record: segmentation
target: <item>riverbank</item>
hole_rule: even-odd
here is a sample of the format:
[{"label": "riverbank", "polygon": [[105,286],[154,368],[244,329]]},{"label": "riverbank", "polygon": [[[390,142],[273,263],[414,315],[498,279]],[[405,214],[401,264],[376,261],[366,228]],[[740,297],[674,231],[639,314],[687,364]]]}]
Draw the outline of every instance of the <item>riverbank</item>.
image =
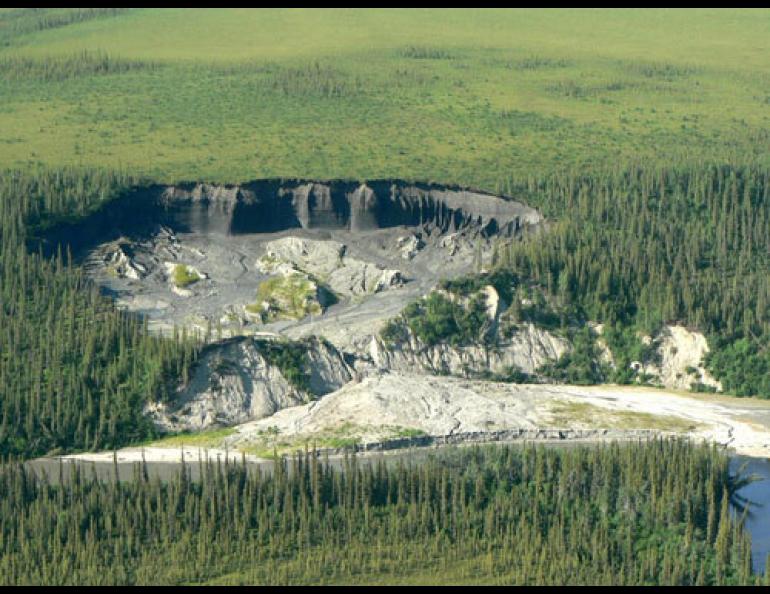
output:
[{"label": "riverbank", "polygon": [[[268,418],[239,425],[230,429],[194,434],[176,436],[139,447],[126,448],[116,451],[118,462],[196,462],[207,459],[258,461],[312,447],[334,455],[353,448],[361,452],[501,441],[545,442],[606,441],[672,436],[717,444],[743,456],[770,459],[770,401],[734,398],[721,395],[693,394],[644,387],[604,386],[522,385],[402,374],[389,374],[366,379],[311,403],[282,410]],[[86,452],[63,457],[82,461],[113,462],[113,452]]]}]

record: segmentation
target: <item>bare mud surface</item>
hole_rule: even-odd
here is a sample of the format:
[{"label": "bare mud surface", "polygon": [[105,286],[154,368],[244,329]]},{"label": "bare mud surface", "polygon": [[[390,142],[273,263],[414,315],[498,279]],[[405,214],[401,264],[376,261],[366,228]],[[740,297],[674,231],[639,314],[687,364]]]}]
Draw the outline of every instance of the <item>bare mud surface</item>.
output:
[{"label": "bare mud surface", "polygon": [[323,435],[345,424],[363,442],[385,438],[390,427],[402,427],[437,436],[459,433],[481,433],[512,429],[608,429],[631,430],[647,429],[720,444],[744,455],[770,458],[770,403],[745,402],[740,399],[691,397],[664,390],[610,386],[584,387],[557,385],[517,385],[439,377],[386,374],[379,377],[371,377],[356,385],[348,385],[316,402],[283,410],[268,418],[238,426],[236,434],[227,438],[228,445],[241,447],[262,438],[271,430],[282,436],[302,436]]},{"label": "bare mud surface", "polygon": [[[441,247],[441,237],[431,237],[427,231],[404,228],[380,230],[362,234],[342,231],[290,230],[267,234],[228,235],[215,233],[177,233],[163,226],[149,239],[134,242],[124,239],[102,245],[89,254],[86,266],[91,276],[115,298],[119,306],[148,317],[152,328],[167,334],[176,326],[211,332],[211,340],[259,332],[284,334],[292,339],[319,333],[337,343],[347,342],[344,338],[372,334],[387,319],[398,314],[407,303],[430,290],[438,280],[471,272],[475,241],[481,241],[487,253],[488,241],[459,234],[451,239],[453,248]],[[344,262],[353,261],[360,266],[340,267],[351,269],[349,283],[340,280],[332,288],[336,300],[317,314],[264,322],[250,315],[246,308],[256,302],[259,284],[282,273],[268,273],[260,263],[270,252],[271,246],[291,239],[320,251],[321,246],[343,246]],[[181,289],[175,286],[169,267],[178,264],[192,267],[204,277]],[[322,252],[319,257],[310,258],[307,266],[292,268],[321,281],[329,277],[328,261]],[[142,271],[134,277],[115,272],[114,255],[122,243],[131,254],[132,266]],[[388,271],[398,271],[399,278],[391,285],[363,289],[365,273],[381,275]],[[404,258],[399,244],[419,236],[421,248],[409,259]],[[357,279],[356,268],[364,268]]]},{"label": "bare mud surface", "polygon": [[[207,447],[156,444],[143,448],[127,448],[118,452],[119,460],[167,462],[185,460],[199,460],[199,456],[240,458],[244,452],[251,461],[268,455],[275,449],[286,452],[304,448],[306,444],[329,448],[377,443],[401,438],[408,447],[410,436],[436,436],[468,436],[476,443],[507,430],[524,430],[525,440],[541,430],[541,440],[552,440],[554,432],[570,430],[576,435],[594,435],[594,441],[623,439],[624,432],[635,439],[643,431],[651,435],[674,436],[721,445],[740,455],[770,458],[770,403],[755,400],[702,395],[697,397],[660,389],[607,386],[585,387],[557,385],[517,385],[442,377],[401,374],[385,374],[350,384],[312,403],[284,409],[268,417],[236,426],[233,432]],[[67,458],[82,460],[112,461],[112,452],[73,455]],[[569,431],[561,439],[569,441]]]},{"label": "bare mud surface", "polygon": [[[497,236],[512,237],[540,228],[544,218],[535,210],[513,200],[475,192],[394,181],[364,182],[285,182],[266,180],[237,186],[188,185],[149,188],[128,200],[108,205],[89,222],[51,233],[59,241],[80,242],[87,271],[123,308],[148,317],[151,328],[168,333],[176,326],[195,330],[213,340],[257,332],[278,333],[294,338],[320,333],[342,347],[358,337],[374,333],[384,320],[397,314],[408,302],[428,291],[439,279],[455,277],[480,268],[491,256],[492,243]],[[87,246],[83,237],[89,235],[101,237]],[[290,277],[294,283],[279,282]]]}]

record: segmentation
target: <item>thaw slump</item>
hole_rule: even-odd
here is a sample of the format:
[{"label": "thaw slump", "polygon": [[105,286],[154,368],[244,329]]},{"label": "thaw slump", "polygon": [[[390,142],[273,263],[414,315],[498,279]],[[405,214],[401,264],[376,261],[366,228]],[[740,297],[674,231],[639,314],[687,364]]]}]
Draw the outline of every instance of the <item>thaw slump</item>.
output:
[{"label": "thaw slump", "polygon": [[181,326],[207,335],[210,340],[257,333],[279,334],[291,337],[319,334],[339,343],[351,343],[368,337],[412,300],[430,290],[439,279],[465,274],[490,261],[492,241],[497,237],[512,238],[539,229],[544,221],[538,211],[512,199],[463,189],[391,180],[368,181],[259,180],[237,185],[190,183],[136,187],[83,220],[48,230],[42,247],[50,252],[69,247],[97,283],[124,308],[149,318],[150,327],[164,333]]},{"label": "thaw slump", "polygon": [[[190,184],[136,188],[86,219],[48,231],[43,248],[71,247],[93,279],[113,295],[120,306],[149,318],[150,327],[163,332],[179,326],[201,331],[213,343],[204,348],[191,376],[168,403],[149,403],[145,412],[161,430],[196,429],[247,422],[227,441],[231,446],[253,445],[273,428],[306,439],[329,427],[353,426],[367,439],[396,441],[396,447],[463,440],[539,437],[542,423],[555,423],[576,404],[593,408],[585,424],[615,422],[602,409],[618,409],[618,423],[626,428],[630,411],[642,413],[635,421],[647,423],[657,415],[680,417],[674,425],[690,436],[736,445],[767,455],[765,434],[733,423],[708,403],[706,414],[693,415],[691,401],[674,410],[667,394],[665,410],[656,405],[653,393],[577,393],[561,386],[515,387],[499,383],[452,379],[447,376],[514,378],[516,372],[530,375],[574,348],[565,338],[503,316],[507,307],[493,286],[482,287],[487,313],[482,327],[495,345],[424,345],[409,327],[401,327],[398,340],[385,342],[378,334],[385,321],[399,314],[408,303],[434,289],[438,280],[472,272],[487,265],[496,237],[514,237],[540,228],[544,221],[537,211],[514,200],[451,188],[396,182],[283,182],[268,180],[233,186]],[[659,345],[660,365],[644,370],[680,387],[711,381],[701,363],[707,342],[685,329],[673,327],[650,343]],[[569,424],[606,438],[606,428],[580,428],[584,420],[569,418]],[[419,438],[403,439],[404,429],[426,433]],[[555,431],[561,440],[575,431]],[[300,405],[310,397],[321,401]],[[551,400],[550,413],[542,404]]]}]

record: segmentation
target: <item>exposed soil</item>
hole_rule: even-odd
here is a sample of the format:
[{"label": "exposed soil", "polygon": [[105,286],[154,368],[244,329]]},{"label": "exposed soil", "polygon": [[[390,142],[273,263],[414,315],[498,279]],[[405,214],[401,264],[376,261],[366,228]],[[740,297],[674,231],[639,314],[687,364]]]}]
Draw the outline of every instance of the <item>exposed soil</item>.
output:
[{"label": "exposed soil", "polygon": [[[84,221],[51,229],[45,237],[48,250],[63,242],[74,248],[91,276],[127,310],[149,317],[150,327],[164,333],[181,326],[194,329],[214,340],[240,334],[281,333],[293,338],[318,333],[340,344],[370,335],[387,319],[398,313],[408,302],[429,290],[440,279],[468,273],[490,260],[493,240],[499,236],[512,237],[539,230],[544,222],[539,212],[511,199],[457,189],[395,181],[377,181],[364,184],[343,181],[315,182],[264,180],[237,186],[194,184],[138,189],[111,203]],[[260,285],[270,277],[302,273],[324,295],[298,311],[256,300]],[[273,270],[263,264],[281,245],[292,238],[299,242],[298,257],[283,258]],[[338,253],[338,264],[331,262],[330,252]]]}]

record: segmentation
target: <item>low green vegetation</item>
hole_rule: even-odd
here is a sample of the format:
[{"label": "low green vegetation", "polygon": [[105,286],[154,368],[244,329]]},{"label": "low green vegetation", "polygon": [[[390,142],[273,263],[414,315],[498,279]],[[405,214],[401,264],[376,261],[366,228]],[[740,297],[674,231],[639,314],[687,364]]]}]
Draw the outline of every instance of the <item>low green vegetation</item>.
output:
[{"label": "low green vegetation", "polygon": [[323,297],[331,292],[323,288],[313,280],[303,273],[297,272],[286,275],[274,276],[262,282],[257,289],[257,303],[247,306],[247,310],[253,313],[261,315],[264,322],[280,319],[301,319],[309,315],[320,315],[323,311],[323,305],[329,301]]},{"label": "low green vegetation", "polygon": [[265,458],[271,458],[276,455],[290,455],[296,452],[311,449],[351,449],[365,441],[386,441],[396,439],[419,437],[425,435],[425,431],[415,428],[392,425],[363,425],[346,421],[337,425],[327,427],[309,434],[293,435],[282,435],[276,426],[260,432],[256,438],[238,444],[239,449],[243,452]]},{"label": "low green vegetation", "polygon": [[298,452],[316,448],[321,449],[348,449],[353,448],[361,442],[361,435],[366,429],[351,422],[344,422],[339,425],[322,429],[311,434],[295,435],[283,435],[277,428],[273,427],[261,432],[258,436],[246,443],[239,446],[242,452],[271,460],[276,455],[281,456],[292,455]]},{"label": "low green vegetation", "polygon": [[740,156],[768,161],[769,134],[766,12],[692,10],[549,10],[318,10],[21,9],[0,12],[0,70],[12,75],[0,89],[0,162],[12,167],[89,165],[124,169],[165,182],[196,178],[230,183],[266,177],[375,179],[391,177],[459,184],[493,191],[504,190],[511,171],[541,176],[556,169],[587,170],[601,163],[646,160],[669,163]]},{"label": "low green vegetation", "polygon": [[182,263],[175,264],[173,271],[173,281],[176,286],[180,288],[185,288],[199,281],[201,277],[195,270]]},{"label": "low green vegetation", "polygon": [[235,433],[235,429],[230,427],[212,429],[196,432],[183,432],[165,436],[160,439],[149,442],[148,445],[155,447],[181,447],[185,446],[218,448],[223,446],[224,439],[229,436]]},{"label": "low green vegetation", "polygon": [[744,480],[730,475],[727,455],[714,449],[671,440],[637,444],[558,448],[509,445],[447,449],[412,463],[407,459],[366,463],[348,457],[337,470],[311,455],[278,462],[274,472],[248,472],[241,464],[203,464],[201,480],[191,480],[185,469],[168,481],[147,480],[138,467],[134,482],[99,481],[86,470],[73,464],[58,480],[41,481],[18,463],[0,466],[0,583],[49,585],[214,584],[502,584],[713,585],[761,584],[762,578],[752,573],[750,537],[729,507]]},{"label": "low green vegetation", "polygon": [[676,433],[688,433],[696,431],[700,428],[699,424],[683,418],[669,415],[661,415],[634,411],[612,410],[586,403],[571,401],[565,401],[552,404],[549,413],[551,417],[551,424],[556,427],[573,427],[577,425],[587,428],[603,429],[607,428],[625,430],[649,430]]},{"label": "low green vegetation", "polygon": [[317,339],[313,337],[298,341],[280,340],[258,340],[259,352],[264,355],[270,364],[278,368],[284,378],[293,386],[299,390],[308,393],[310,389],[309,381],[310,375],[308,349]]},{"label": "low green vegetation", "polygon": [[0,45],[8,47],[17,42],[19,37],[47,30],[60,28],[75,24],[101,19],[119,16],[129,10],[124,8],[72,8],[46,9],[34,8],[32,9],[3,9],[0,13],[0,19],[3,25],[0,29]]},{"label": "low green vegetation", "polygon": [[386,428],[388,432],[388,438],[412,438],[421,437],[427,435],[425,431],[417,428],[397,426],[387,426]]},{"label": "low green vegetation", "polygon": [[410,45],[403,48],[398,52],[400,56],[408,59],[429,60],[454,59],[456,56],[449,51],[441,48]]}]

